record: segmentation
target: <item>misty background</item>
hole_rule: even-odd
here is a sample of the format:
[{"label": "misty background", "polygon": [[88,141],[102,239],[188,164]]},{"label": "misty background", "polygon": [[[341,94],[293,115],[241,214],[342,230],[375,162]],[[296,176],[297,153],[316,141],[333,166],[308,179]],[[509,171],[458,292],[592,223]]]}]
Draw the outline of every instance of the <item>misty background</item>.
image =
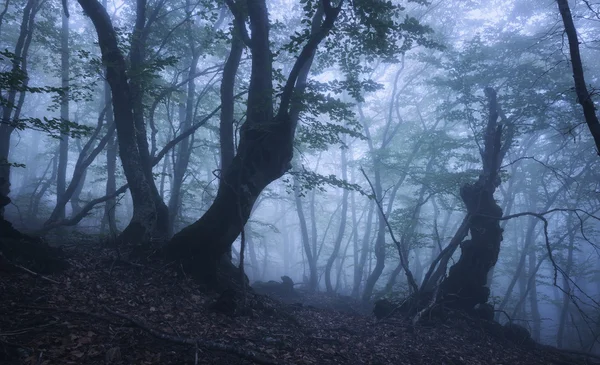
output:
[{"label": "misty background", "polygon": [[[295,143],[292,169],[262,192],[245,227],[244,269],[251,281],[279,280],[284,274],[312,289],[369,300],[385,297],[401,298],[410,291],[398,254],[402,251],[417,282],[421,283],[431,263],[453,237],[465,214],[459,188],[480,175],[482,143],[488,116],[486,87],[495,89],[502,119],[512,132],[495,196],[506,218],[499,223],[504,230],[499,259],[487,278],[498,321],[510,319],[530,329],[533,338],[547,344],[599,353],[600,326],[599,192],[600,162],[575,95],[568,46],[555,1],[436,0],[407,2],[404,14],[414,20],[403,24],[414,35],[399,42],[400,57],[347,56],[336,48],[336,32],[324,41],[312,66]],[[133,213],[130,191],[114,193],[126,183],[120,161],[100,52],[93,26],[75,2],[68,2],[70,18],[62,16],[62,4],[54,0],[6,0],[0,4],[1,69],[10,71],[20,41],[29,87],[68,88],[68,99],[51,90],[15,93],[23,123],[10,136],[10,204],[4,214],[16,227],[74,241],[80,236],[110,240],[126,227]],[[169,236],[197,220],[210,206],[217,191],[221,170],[218,108],[224,64],[229,54],[233,17],[222,3],[209,1],[175,0],[161,3],[146,39],[143,101],[150,155],[156,157],[174,138],[193,126],[197,129],[159,159],[152,169],[159,194],[168,206],[173,229]],[[294,62],[290,37],[304,29],[302,8],[307,2],[269,0],[275,74],[287,75]],[[600,74],[600,2],[571,0],[588,86],[594,97]],[[104,0],[124,51],[128,52],[135,19],[135,3]],[[233,120],[234,144],[246,117],[245,100],[251,68],[249,51],[242,53],[236,80]],[[46,128],[55,118],[73,122],[72,134]],[[234,263],[240,260],[240,239],[231,250]],[[71,183],[73,187],[66,203],[56,205]],[[388,221],[383,220],[376,202],[380,203]],[[318,280],[311,285],[311,264]],[[158,3],[149,1],[149,15]],[[461,255],[458,249],[449,265]]]}]

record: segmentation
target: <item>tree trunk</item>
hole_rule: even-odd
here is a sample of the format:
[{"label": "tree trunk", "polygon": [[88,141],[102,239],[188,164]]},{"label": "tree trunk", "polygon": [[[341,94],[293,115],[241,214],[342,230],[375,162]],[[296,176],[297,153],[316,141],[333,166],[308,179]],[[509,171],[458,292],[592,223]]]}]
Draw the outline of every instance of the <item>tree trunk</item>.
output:
[{"label": "tree trunk", "polygon": [[300,189],[299,182],[296,176],[294,176],[294,187],[295,201],[301,232],[301,237],[306,257],[309,267],[309,282],[308,289],[311,291],[316,291],[318,284],[317,258],[313,252],[310,239],[308,232],[308,227],[302,204],[302,200],[300,194]]},{"label": "tree trunk", "polygon": [[[60,107],[60,117],[62,122],[67,122],[69,119],[69,66],[70,61],[69,38],[69,19],[63,11],[62,18],[62,25],[60,34],[61,42],[61,85],[62,91]],[[69,157],[69,133],[63,132],[60,139],[59,146],[59,153],[57,177],[57,206],[58,210],[56,215],[56,219],[64,219],[65,215],[65,205],[60,203],[64,198],[66,187],[66,174]]]},{"label": "tree trunk", "polygon": [[502,231],[499,220],[502,216],[502,210],[494,200],[494,193],[501,180],[498,175],[503,158],[511,143],[509,139],[505,145],[501,145],[502,125],[497,123],[499,112],[495,90],[486,87],[485,92],[488,99],[488,121],[484,137],[484,147],[482,154],[483,171],[478,180],[474,183],[462,185],[460,195],[467,209],[468,219],[468,228],[471,234],[471,239],[460,242],[461,252],[460,260],[450,268],[448,276],[440,283],[439,297],[450,306],[466,310],[471,310],[478,304],[483,304],[487,302],[490,292],[486,285],[488,273],[497,261],[502,240]]},{"label": "tree trunk", "polygon": [[[116,177],[117,163],[118,147],[116,138],[114,135],[108,140],[106,151],[106,166],[107,176],[105,192],[108,197],[114,194],[116,190]],[[109,198],[104,205],[103,226],[107,225],[111,233],[116,235],[118,231],[116,221],[116,198]],[[107,125],[112,125],[114,121],[112,109],[112,105],[109,85],[105,82],[105,102],[107,106],[106,117],[106,121]]]},{"label": "tree trunk", "polygon": [[582,106],[586,123],[595,142],[597,153],[600,154],[600,123],[596,114],[596,108],[587,89],[579,47],[579,41],[569,6],[568,0],[557,0],[558,7],[563,21],[569,44],[569,49],[571,57],[571,63],[573,72],[573,76],[578,103]]},{"label": "tree trunk", "polygon": [[158,194],[153,180],[148,179],[148,166],[144,164],[142,147],[138,144],[141,139],[146,139],[145,135],[139,136],[142,131],[135,131],[140,126],[135,123],[132,107],[134,99],[128,81],[125,59],[118,45],[117,36],[105,8],[96,0],[78,0],[84,11],[91,19],[96,29],[103,60],[106,67],[107,80],[111,88],[113,111],[118,138],[119,153],[125,176],[128,182],[133,202],[133,211],[132,218],[126,230],[119,238],[120,242],[130,243],[146,242],[151,239],[157,226],[158,214],[154,193]]},{"label": "tree trunk", "polygon": [[359,251],[361,256],[357,258],[357,263],[354,268],[354,273],[352,295],[355,298],[359,298],[361,284],[369,251],[371,236],[371,230],[373,218],[374,214],[375,202],[371,201],[369,204],[369,207],[365,229],[362,241],[362,247],[356,251],[355,255],[358,256]]},{"label": "tree trunk", "polygon": [[[333,250],[326,264],[325,271],[325,283],[327,292],[331,293],[334,292],[331,280],[331,271],[334,263],[338,256],[345,231],[347,218],[348,199],[349,191],[348,189],[344,189],[342,197],[342,208],[340,216],[340,223]],[[347,182],[347,160],[345,147],[341,149],[341,159],[342,179]]]},{"label": "tree trunk", "polygon": [[540,341],[541,333],[541,316],[539,308],[537,285],[535,278],[535,276],[538,270],[536,253],[534,249],[529,252],[529,278],[533,275],[534,279],[529,281],[530,290],[529,295],[529,301],[531,309],[531,315],[533,323],[531,334],[533,339],[538,342]]},{"label": "tree trunk", "polygon": [[[121,234],[121,241],[139,242],[140,228],[144,227],[145,232],[140,234],[152,240],[162,241],[167,239],[170,231],[169,220],[169,211],[158,191],[155,182],[152,169],[154,164],[150,155],[144,112],[143,98],[144,94],[145,55],[146,39],[149,31],[150,21],[146,19],[146,0],[137,0],[136,13],[136,20],[130,48],[130,77],[129,84],[131,107],[134,126],[134,134],[140,159],[141,166],[149,189],[146,199],[152,200],[154,207],[154,225],[146,227],[133,219]],[[153,15],[161,8],[160,1],[153,10]]]},{"label": "tree trunk", "polygon": [[[177,147],[174,155],[173,172],[173,177],[171,183],[171,187],[169,203],[169,230],[168,234],[169,238],[173,236],[175,229],[175,221],[181,210],[182,199],[181,194],[181,189],[185,175],[187,171],[192,150],[191,141],[191,137],[187,137],[180,142]],[[183,131],[189,129],[193,123],[194,115],[196,86],[195,81],[195,77],[200,55],[196,45],[196,41],[193,35],[193,24],[191,21],[186,23],[191,60],[188,73],[187,92],[185,107],[180,115],[180,130]],[[191,13],[189,1],[186,1],[186,12]],[[222,105],[221,112],[225,106]],[[224,70],[224,79],[226,72]]]},{"label": "tree trunk", "polygon": [[[569,239],[566,266],[563,275],[563,283],[562,304],[558,321],[557,342],[557,347],[562,349],[565,339],[565,328],[571,302],[571,284],[568,277],[571,272],[573,264],[573,256],[575,245],[575,230],[569,232]],[[567,219],[567,226],[570,227],[573,223],[573,213],[569,212]]]},{"label": "tree trunk", "polygon": [[[247,9],[250,20],[252,64],[245,123],[240,130],[240,140],[236,155],[227,169],[221,172],[221,180],[216,197],[208,211],[196,222],[185,228],[173,237],[166,249],[167,255],[181,260],[186,271],[193,272],[198,279],[216,287],[229,286],[239,275],[231,276],[238,270],[233,270],[232,264],[222,259],[244,227],[249,218],[252,208],[258,197],[266,186],[283,175],[291,166],[294,137],[297,121],[290,117],[290,104],[295,93],[300,74],[307,72],[317,47],[332,27],[341,9],[329,7],[323,24],[309,39],[297,58],[281,94],[278,113],[274,116],[272,57],[270,46],[268,11],[265,0],[257,0],[247,4]],[[239,19],[239,12],[233,11],[237,21],[243,24],[245,19]]]},{"label": "tree trunk", "polygon": [[[104,125],[104,117],[105,111],[101,110],[96,128],[90,138],[82,148],[77,159],[71,180],[67,187],[60,196],[54,209],[47,221],[45,223],[45,228],[59,221],[64,218],[64,213],[67,203],[73,198],[77,199],[82,188],[88,168],[97,156],[101,153],[108,142],[112,137],[115,131],[115,127],[114,123],[108,126],[106,134],[99,140],[97,145],[94,148],[94,144]],[[73,212],[72,217],[78,213]],[[62,156],[60,151],[59,158]]]},{"label": "tree trunk", "polygon": [[[8,196],[10,192],[10,166],[9,159],[11,135],[15,128],[12,122],[19,119],[21,108],[24,102],[26,92],[17,88],[13,88],[6,93],[3,97],[3,103],[0,128],[0,220],[4,218],[4,207],[10,203]],[[38,0],[28,0],[25,5],[18,38],[15,46],[14,55],[12,62],[12,73],[17,77],[22,77],[22,90],[27,87],[29,80],[27,73],[27,62],[29,46],[30,46],[35,26],[35,17],[40,8]]]}]

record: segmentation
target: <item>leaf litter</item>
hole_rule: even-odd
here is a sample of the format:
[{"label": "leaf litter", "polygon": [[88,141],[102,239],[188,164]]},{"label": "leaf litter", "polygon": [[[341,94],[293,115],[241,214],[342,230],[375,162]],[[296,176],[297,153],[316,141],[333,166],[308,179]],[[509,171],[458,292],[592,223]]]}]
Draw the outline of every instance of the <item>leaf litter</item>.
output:
[{"label": "leaf litter", "polygon": [[493,335],[476,319],[460,316],[413,326],[410,321],[397,317],[378,322],[358,302],[346,297],[328,295],[324,293],[300,294],[296,297],[276,299],[250,292],[231,317],[211,309],[220,294],[207,292],[192,280],[165,266],[164,261],[150,259],[134,261],[118,260],[114,249],[85,245],[68,249],[70,269],[49,277],[56,283],[22,272],[0,272],[0,363],[41,365],[60,364],[101,364],[106,365],[139,364],[367,364],[375,365],[396,364],[483,365],[589,364],[590,359],[584,360],[546,346],[527,348]]}]

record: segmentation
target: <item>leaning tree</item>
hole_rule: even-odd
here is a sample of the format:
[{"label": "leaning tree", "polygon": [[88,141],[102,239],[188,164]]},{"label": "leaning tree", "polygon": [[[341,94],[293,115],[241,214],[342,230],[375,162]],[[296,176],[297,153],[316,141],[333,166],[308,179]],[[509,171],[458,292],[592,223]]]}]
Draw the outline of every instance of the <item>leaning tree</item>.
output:
[{"label": "leaning tree", "polygon": [[[432,304],[441,301],[448,306],[469,311],[479,304],[484,304],[488,301],[490,292],[487,283],[488,274],[497,262],[503,237],[500,222],[502,210],[494,198],[494,194],[501,181],[500,176],[501,163],[512,142],[515,127],[506,119],[499,106],[494,88],[487,87],[484,92],[488,100],[488,118],[484,136],[483,146],[480,150],[482,162],[482,170],[477,180],[463,185],[460,190],[460,196],[466,208],[466,214],[450,243],[433,262],[422,283],[418,294],[418,301],[422,306],[424,300]],[[460,258],[450,269],[446,276],[448,262],[457,248],[461,248]],[[466,239],[470,233],[470,238]]]},{"label": "leaning tree", "polygon": [[[359,78],[359,59],[366,55],[381,57],[392,62],[414,44],[431,45],[429,28],[422,26],[416,19],[405,16],[403,5],[377,0],[354,2],[323,0],[301,0],[306,29],[291,37],[286,49],[296,55],[289,73],[276,98],[274,84],[277,79],[273,67],[269,13],[265,0],[226,0],[234,18],[234,39],[240,39],[250,51],[252,64],[246,104],[246,120],[241,129],[236,153],[220,171],[220,182],[216,197],[208,211],[197,221],[174,236],[165,249],[167,256],[181,261],[185,270],[206,283],[217,284],[224,278],[229,281],[233,268],[226,254],[248,220],[255,202],[265,187],[288,171],[293,153],[294,137],[301,113],[304,88],[317,48],[331,31],[336,32],[336,39],[325,42],[327,48],[325,65],[340,65],[346,80],[333,83],[332,88],[345,88],[354,98],[359,98],[362,90],[374,85]],[[149,232],[157,223],[157,208],[153,196],[153,182],[143,165],[145,151],[136,119],[135,94],[128,76],[124,57],[118,46],[116,32],[106,11],[97,0],[77,0],[97,30],[103,61],[107,69],[107,78],[112,90],[113,109],[119,142],[120,155],[134,203],[134,222]],[[223,76],[225,83],[237,73],[237,67],[230,67]],[[138,20],[146,2],[138,0]]]}]

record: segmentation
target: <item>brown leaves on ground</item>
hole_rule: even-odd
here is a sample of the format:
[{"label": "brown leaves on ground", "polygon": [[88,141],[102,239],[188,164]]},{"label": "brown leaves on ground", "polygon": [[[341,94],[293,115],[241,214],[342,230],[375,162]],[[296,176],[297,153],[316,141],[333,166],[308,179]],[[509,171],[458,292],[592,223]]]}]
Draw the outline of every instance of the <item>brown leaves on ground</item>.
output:
[{"label": "brown leaves on ground", "polygon": [[[41,365],[60,364],[249,364],[253,363],[296,364],[438,364],[450,365],[501,364],[576,364],[575,359],[551,350],[526,349],[492,336],[473,320],[465,318],[413,327],[408,322],[395,319],[376,323],[372,316],[360,314],[357,310],[318,309],[314,303],[331,301],[325,294],[309,295],[304,305],[286,304],[255,294],[246,295],[233,318],[209,309],[219,294],[206,294],[190,280],[180,277],[160,260],[141,263],[116,260],[114,250],[96,248],[80,249],[72,251],[69,270],[52,277],[59,285],[23,272],[0,273],[0,363]],[[349,309],[356,303],[348,303]]]}]

